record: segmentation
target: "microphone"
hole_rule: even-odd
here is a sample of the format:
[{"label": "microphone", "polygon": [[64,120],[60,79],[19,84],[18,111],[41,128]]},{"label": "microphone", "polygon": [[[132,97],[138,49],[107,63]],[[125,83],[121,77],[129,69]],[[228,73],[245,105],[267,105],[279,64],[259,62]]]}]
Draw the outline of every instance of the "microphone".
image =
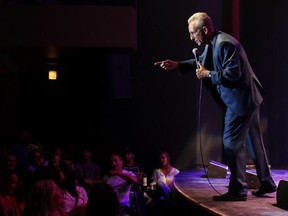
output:
[{"label": "microphone", "polygon": [[197,67],[198,68],[199,68],[198,61],[199,61],[199,57],[197,51],[198,53],[198,48],[193,48],[192,52],[193,52]]}]

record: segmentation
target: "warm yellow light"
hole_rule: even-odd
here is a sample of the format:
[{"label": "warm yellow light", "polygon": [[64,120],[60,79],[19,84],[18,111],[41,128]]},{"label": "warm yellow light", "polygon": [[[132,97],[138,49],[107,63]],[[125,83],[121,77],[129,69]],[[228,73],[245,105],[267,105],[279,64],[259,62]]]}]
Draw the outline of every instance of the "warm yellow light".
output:
[{"label": "warm yellow light", "polygon": [[57,78],[57,71],[55,70],[50,70],[49,73],[49,80],[56,80]]}]

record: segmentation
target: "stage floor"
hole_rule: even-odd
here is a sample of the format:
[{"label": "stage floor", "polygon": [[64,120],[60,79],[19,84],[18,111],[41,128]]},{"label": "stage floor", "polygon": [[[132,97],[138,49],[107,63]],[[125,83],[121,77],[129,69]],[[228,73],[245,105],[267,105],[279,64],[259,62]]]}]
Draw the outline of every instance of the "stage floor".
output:
[{"label": "stage floor", "polygon": [[[263,197],[256,197],[251,194],[252,191],[257,189],[250,188],[248,194],[247,201],[214,201],[212,198],[213,196],[226,193],[228,189],[227,187],[229,182],[229,173],[228,171],[226,177],[218,178],[206,178],[208,169],[201,168],[201,169],[182,171],[176,176],[175,186],[177,191],[183,196],[193,205],[195,205],[207,213],[206,215],[237,216],[241,215],[258,216],[288,216],[288,209],[280,208],[277,204],[277,192],[269,194]],[[288,170],[275,170],[271,169],[272,176],[278,187],[280,180],[288,181]],[[248,169],[247,171],[255,174],[255,169]],[[197,213],[191,215],[202,215]],[[288,205],[288,199],[287,201],[287,207]]]}]

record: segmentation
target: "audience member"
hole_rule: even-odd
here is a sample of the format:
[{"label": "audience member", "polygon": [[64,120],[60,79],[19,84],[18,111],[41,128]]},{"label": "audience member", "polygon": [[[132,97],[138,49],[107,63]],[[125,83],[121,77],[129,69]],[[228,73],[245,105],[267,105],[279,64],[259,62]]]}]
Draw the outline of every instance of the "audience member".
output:
[{"label": "audience member", "polygon": [[31,135],[29,131],[25,129],[24,129],[19,132],[19,135],[17,143],[13,146],[11,150],[16,154],[18,161],[19,164],[24,167],[27,167],[29,162],[29,152],[35,149],[37,149],[41,151],[43,149],[42,147],[35,144],[32,141]]},{"label": "audience member", "polygon": [[0,215],[7,216],[22,216],[23,214],[23,209],[20,205],[14,193],[17,188],[17,178],[18,180],[17,174],[15,171],[7,169],[2,171],[0,181]]},{"label": "audience member", "polygon": [[65,202],[64,207],[64,211],[70,215],[82,215],[86,210],[88,199],[87,193],[85,189],[81,186],[76,184],[77,181],[75,172],[70,167],[63,165],[63,168],[58,167],[55,174],[54,179],[55,183],[59,186],[59,188],[63,190],[63,194]]},{"label": "audience member", "polygon": [[160,166],[154,169],[152,174],[154,183],[156,183],[156,190],[158,191],[159,195],[160,198],[164,198],[168,196],[170,192],[172,192],[173,186],[174,188],[175,177],[180,171],[176,168],[171,165],[171,161],[169,153],[166,151],[160,151],[159,156],[159,158]]},{"label": "audience member", "polygon": [[33,174],[37,169],[38,168],[44,166],[44,156],[42,152],[38,149],[34,149],[29,152],[29,159],[28,170],[29,174]]},{"label": "audience member", "polygon": [[131,215],[132,210],[130,204],[130,194],[131,186],[134,184],[138,184],[138,180],[136,176],[133,172],[129,171],[123,169],[123,161],[122,157],[120,153],[112,153],[110,157],[110,164],[111,168],[107,175],[105,176],[104,176],[103,180],[113,187],[118,197],[120,204],[120,216],[124,216]]},{"label": "audience member", "polygon": [[4,155],[3,163],[1,167],[1,170],[5,170],[7,169],[12,170],[16,172],[18,176],[18,184],[19,182],[19,178],[22,177],[24,178],[27,173],[27,170],[23,167],[19,165],[17,157],[14,152],[8,151],[7,150],[5,157]]},{"label": "audience member", "polygon": [[[136,161],[136,154],[135,152],[132,148],[128,147],[124,149],[124,162],[123,169],[128,171],[132,171],[136,176],[138,180],[138,182],[143,184],[143,178],[146,173],[145,167],[141,164]],[[143,195],[143,191],[140,184],[133,184],[131,188],[131,192],[130,197],[131,201],[130,202],[131,207],[135,209],[136,210],[138,214],[145,215],[146,209],[146,203],[145,198]],[[147,176],[146,174],[146,180],[148,184]]]},{"label": "audience member", "polygon": [[87,147],[84,147],[82,150],[82,157],[80,161],[81,162],[75,163],[75,168],[76,172],[79,177],[81,181],[81,185],[82,185],[88,193],[90,190],[94,185],[96,183],[100,181],[101,181],[101,173],[99,165],[94,161],[93,160],[93,154],[92,150]]},{"label": "audience member", "polygon": [[16,155],[12,152],[10,152],[8,151],[5,156],[4,159],[3,164],[0,171],[2,174],[6,171],[4,170],[9,170],[14,171],[17,175],[17,187],[15,191],[14,190],[14,195],[16,196],[19,203],[25,202],[24,201],[25,191],[25,187],[24,187],[28,178],[27,174],[27,170],[18,164],[18,161]]},{"label": "audience member", "polygon": [[54,148],[52,153],[48,160],[46,160],[43,164],[44,166],[51,167],[57,167],[61,165],[62,159],[62,152],[61,148],[55,147],[57,148]]},{"label": "audience member", "polygon": [[128,147],[124,149],[124,162],[123,169],[126,170],[131,171],[135,174],[138,179],[139,182],[141,182],[144,174],[145,170],[144,166],[139,163],[136,162],[135,157],[135,152],[129,147]]},{"label": "audience member", "polygon": [[75,164],[73,158],[71,156],[67,155],[65,156],[64,157],[62,161],[62,166],[64,166],[68,168],[73,171],[74,175],[75,175],[76,183],[76,184],[80,186],[81,185],[86,191],[87,192],[89,191],[85,188],[84,187],[82,178],[80,177],[78,172],[77,172],[75,168]]},{"label": "audience member", "polygon": [[33,186],[29,194],[29,196],[26,202],[25,206],[24,215],[27,216],[69,216],[64,211],[63,207],[65,203],[65,201],[63,197],[63,192],[52,179],[43,179],[38,181],[33,185]]},{"label": "audience member", "polygon": [[19,167],[17,158],[16,154],[10,151],[7,151],[3,157],[3,164],[1,164],[1,169],[6,169],[15,170]]},{"label": "audience member", "polygon": [[120,214],[120,203],[117,195],[115,191],[112,187],[112,186],[104,182],[99,182],[94,185],[89,194],[88,199],[87,210],[88,216],[98,216],[103,215],[103,212],[105,212],[105,216],[119,216]]}]

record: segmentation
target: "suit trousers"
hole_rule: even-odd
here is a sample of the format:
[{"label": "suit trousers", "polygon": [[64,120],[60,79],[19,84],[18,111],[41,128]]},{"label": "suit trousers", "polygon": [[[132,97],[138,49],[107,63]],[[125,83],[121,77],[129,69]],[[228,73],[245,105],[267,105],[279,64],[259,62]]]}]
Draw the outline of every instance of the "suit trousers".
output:
[{"label": "suit trousers", "polygon": [[244,116],[240,116],[234,113],[228,108],[225,113],[224,122],[223,141],[225,158],[226,158],[228,167],[229,167],[231,175],[230,174],[229,191],[230,193],[239,194],[247,194],[248,187],[246,179],[246,147],[255,165],[258,178],[260,182],[260,186],[267,187],[274,187],[275,185],[270,172],[269,165],[263,140],[260,125],[260,106],[258,106],[248,114]]}]

